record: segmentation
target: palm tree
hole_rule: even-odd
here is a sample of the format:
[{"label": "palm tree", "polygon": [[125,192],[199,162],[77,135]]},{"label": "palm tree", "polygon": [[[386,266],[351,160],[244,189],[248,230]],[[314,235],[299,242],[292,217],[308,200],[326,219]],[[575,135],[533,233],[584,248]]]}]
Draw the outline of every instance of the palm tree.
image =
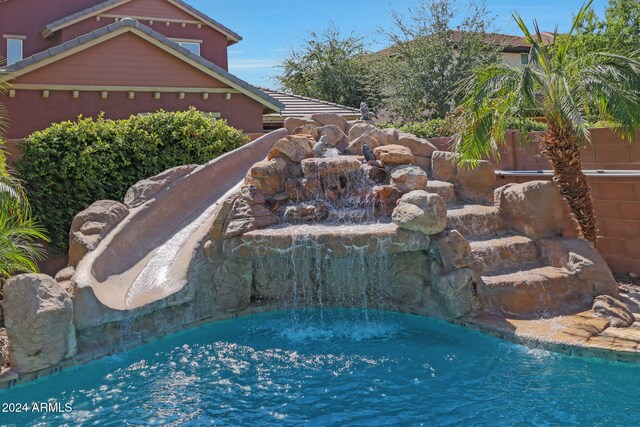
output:
[{"label": "palm tree", "polygon": [[[30,206],[24,189],[20,181],[9,172],[6,165],[6,157],[0,143],[0,285],[7,278],[14,274],[21,272],[38,272],[37,262],[44,259],[44,251],[39,241],[49,241],[42,227],[32,218]],[[3,107],[0,103],[0,134],[4,129],[6,118]],[[4,92],[6,84],[0,75],[0,93]]]},{"label": "palm tree", "polygon": [[589,185],[582,170],[580,151],[591,139],[585,114],[593,109],[604,119],[612,123],[615,129],[627,139],[632,140],[634,132],[640,125],[640,53],[619,48],[590,52],[580,51],[575,34],[576,27],[590,8],[593,0],[584,4],[575,18],[571,30],[565,35],[555,34],[552,42],[546,44],[535,20],[533,34],[517,12],[513,16],[531,46],[528,66],[514,67],[502,64],[491,65],[478,70],[460,87],[466,94],[453,121],[460,131],[454,140],[454,151],[460,153],[461,160],[473,164],[485,156],[499,156],[498,147],[504,143],[507,124],[515,120],[524,139],[528,141],[524,120],[533,114],[545,116],[549,128],[540,142],[543,151],[550,161],[554,175],[553,179],[569,206],[572,218],[578,223],[580,237],[596,244],[597,232]]}]

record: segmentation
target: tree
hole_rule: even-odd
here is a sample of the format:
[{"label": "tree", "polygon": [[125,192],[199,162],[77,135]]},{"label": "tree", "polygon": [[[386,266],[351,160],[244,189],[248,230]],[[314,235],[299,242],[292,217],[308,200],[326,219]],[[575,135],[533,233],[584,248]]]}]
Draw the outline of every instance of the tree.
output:
[{"label": "tree", "polygon": [[603,118],[615,124],[617,131],[630,140],[640,124],[640,52],[612,46],[606,51],[583,52],[575,36],[576,27],[589,10],[593,0],[589,0],[579,11],[568,34],[563,37],[554,37],[553,42],[546,44],[535,20],[533,34],[517,13],[513,16],[531,46],[529,66],[513,67],[502,64],[495,64],[478,70],[461,88],[465,96],[455,120],[459,130],[454,142],[455,151],[461,153],[461,161],[474,162],[488,155],[498,155],[498,148],[505,142],[505,131],[509,120],[515,119],[524,133],[524,118],[533,111],[539,111],[548,121],[548,129],[540,144],[551,163],[555,182],[569,205],[571,215],[578,225],[580,236],[595,245],[597,232],[589,185],[582,171],[580,149],[591,141],[586,114],[589,107],[594,106]]},{"label": "tree", "polygon": [[[38,272],[37,262],[44,259],[44,251],[39,241],[49,241],[42,227],[33,220],[29,203],[20,181],[9,173],[6,164],[6,157],[0,146],[0,284],[11,275],[22,272]],[[6,123],[6,117],[4,113],[4,108],[0,104],[0,134]],[[0,74],[0,93],[4,92],[7,85]]]},{"label": "tree", "polygon": [[332,22],[329,28],[320,34],[314,32],[310,33],[310,38],[304,41],[300,47],[292,50],[281,66],[282,72],[276,77],[282,88],[295,94],[310,97],[341,104],[356,108],[360,106],[361,101],[368,101],[371,108],[375,108],[379,102],[379,91],[377,87],[378,81],[372,69],[372,59],[367,55],[367,51],[362,37],[354,33],[343,36]]},{"label": "tree", "polygon": [[593,9],[589,10],[578,23],[576,31],[579,35],[584,47],[591,50],[605,48],[612,45],[620,45],[632,48],[637,48],[640,44],[640,3],[636,0],[609,0],[605,13],[604,19],[600,19]]},{"label": "tree", "polygon": [[476,67],[497,62],[500,47],[494,43],[488,43],[489,33],[493,18],[489,16],[484,3],[470,3],[467,14],[463,16],[459,26],[453,30],[454,20],[460,15],[456,9],[456,0],[421,0],[414,9],[410,9],[408,18],[396,11],[392,13],[396,31],[385,33],[391,44],[389,59],[384,66],[386,83],[385,94],[387,101],[385,105],[395,120],[406,121],[421,121],[426,118],[443,118],[461,99],[455,90],[461,81],[469,76]]}]

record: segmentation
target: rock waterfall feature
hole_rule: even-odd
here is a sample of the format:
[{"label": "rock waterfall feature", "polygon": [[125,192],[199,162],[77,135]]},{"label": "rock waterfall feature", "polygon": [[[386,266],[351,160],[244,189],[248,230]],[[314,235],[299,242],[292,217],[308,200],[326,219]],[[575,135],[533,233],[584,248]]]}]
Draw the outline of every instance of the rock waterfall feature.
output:
[{"label": "rock waterfall feature", "polygon": [[[60,319],[67,346],[56,348],[52,357],[12,361],[13,371],[24,378],[128,348],[203,321],[211,321],[282,308],[345,307],[390,310],[432,316],[522,342],[543,344],[560,351],[566,340],[534,326],[548,320],[564,326],[568,336],[584,322],[597,326],[568,344],[577,348],[591,348],[594,337],[604,336],[610,325],[628,324],[633,317],[620,306],[616,281],[597,251],[586,242],[562,237],[562,202],[553,183],[541,181],[498,187],[492,165],[482,160],[476,169],[467,169],[452,153],[439,151],[426,140],[392,129],[381,130],[367,121],[347,122],[339,116],[319,115],[286,121],[284,127],[206,165],[178,167],[134,185],[123,202],[101,200],[76,216],[70,235],[70,266],[53,278],[26,275],[11,280],[28,282],[38,295],[65,295],[60,304],[37,303],[57,308],[47,319]],[[31,315],[36,323],[47,320],[24,303],[26,297],[11,282],[3,305],[7,320]],[[8,322],[11,353],[30,355],[50,344],[21,339],[22,330]]]}]

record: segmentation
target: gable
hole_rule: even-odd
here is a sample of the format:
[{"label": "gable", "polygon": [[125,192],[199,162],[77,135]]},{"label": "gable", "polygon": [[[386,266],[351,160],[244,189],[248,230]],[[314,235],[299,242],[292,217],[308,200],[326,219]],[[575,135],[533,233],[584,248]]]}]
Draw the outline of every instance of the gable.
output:
[{"label": "gable", "polygon": [[177,7],[168,1],[164,0],[132,0],[128,2],[109,10],[102,15],[122,17],[130,17],[136,19],[162,18],[175,20],[188,21],[194,21],[194,16]]},{"label": "gable", "polygon": [[13,82],[20,84],[80,85],[103,86],[177,87],[223,88],[228,86],[195,68],[173,55],[130,32],[126,32],[110,39],[16,78]]}]

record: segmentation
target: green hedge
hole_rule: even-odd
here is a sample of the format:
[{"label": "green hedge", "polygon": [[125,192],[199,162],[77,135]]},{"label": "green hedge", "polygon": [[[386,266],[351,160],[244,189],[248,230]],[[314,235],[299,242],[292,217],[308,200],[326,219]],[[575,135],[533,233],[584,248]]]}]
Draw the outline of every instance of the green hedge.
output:
[{"label": "green hedge", "polygon": [[34,215],[47,230],[52,240],[52,249],[58,253],[68,250],[68,234],[73,217],[95,201],[103,199],[122,200],[128,188],[138,181],[157,174],[167,169],[184,164],[202,164],[243,144],[245,138],[241,132],[231,127],[223,120],[214,121],[192,108],[188,111],[172,113],[162,111],[144,116],[132,116],[126,120],[106,120],[101,116],[96,119],[79,117],[76,122],[69,121],[53,125],[28,137],[21,145],[21,159],[18,165],[19,176],[23,181],[32,206]]},{"label": "green hedge", "polygon": [[[417,122],[401,124],[396,124],[385,122],[378,123],[379,128],[384,128],[395,127],[402,131],[413,134],[421,138],[449,137],[455,134],[455,129],[451,129],[450,124],[444,119],[434,119],[423,122]],[[530,119],[525,119],[525,125],[528,131],[545,131],[547,128],[546,124]],[[515,129],[517,126],[515,122],[510,126]]]}]

